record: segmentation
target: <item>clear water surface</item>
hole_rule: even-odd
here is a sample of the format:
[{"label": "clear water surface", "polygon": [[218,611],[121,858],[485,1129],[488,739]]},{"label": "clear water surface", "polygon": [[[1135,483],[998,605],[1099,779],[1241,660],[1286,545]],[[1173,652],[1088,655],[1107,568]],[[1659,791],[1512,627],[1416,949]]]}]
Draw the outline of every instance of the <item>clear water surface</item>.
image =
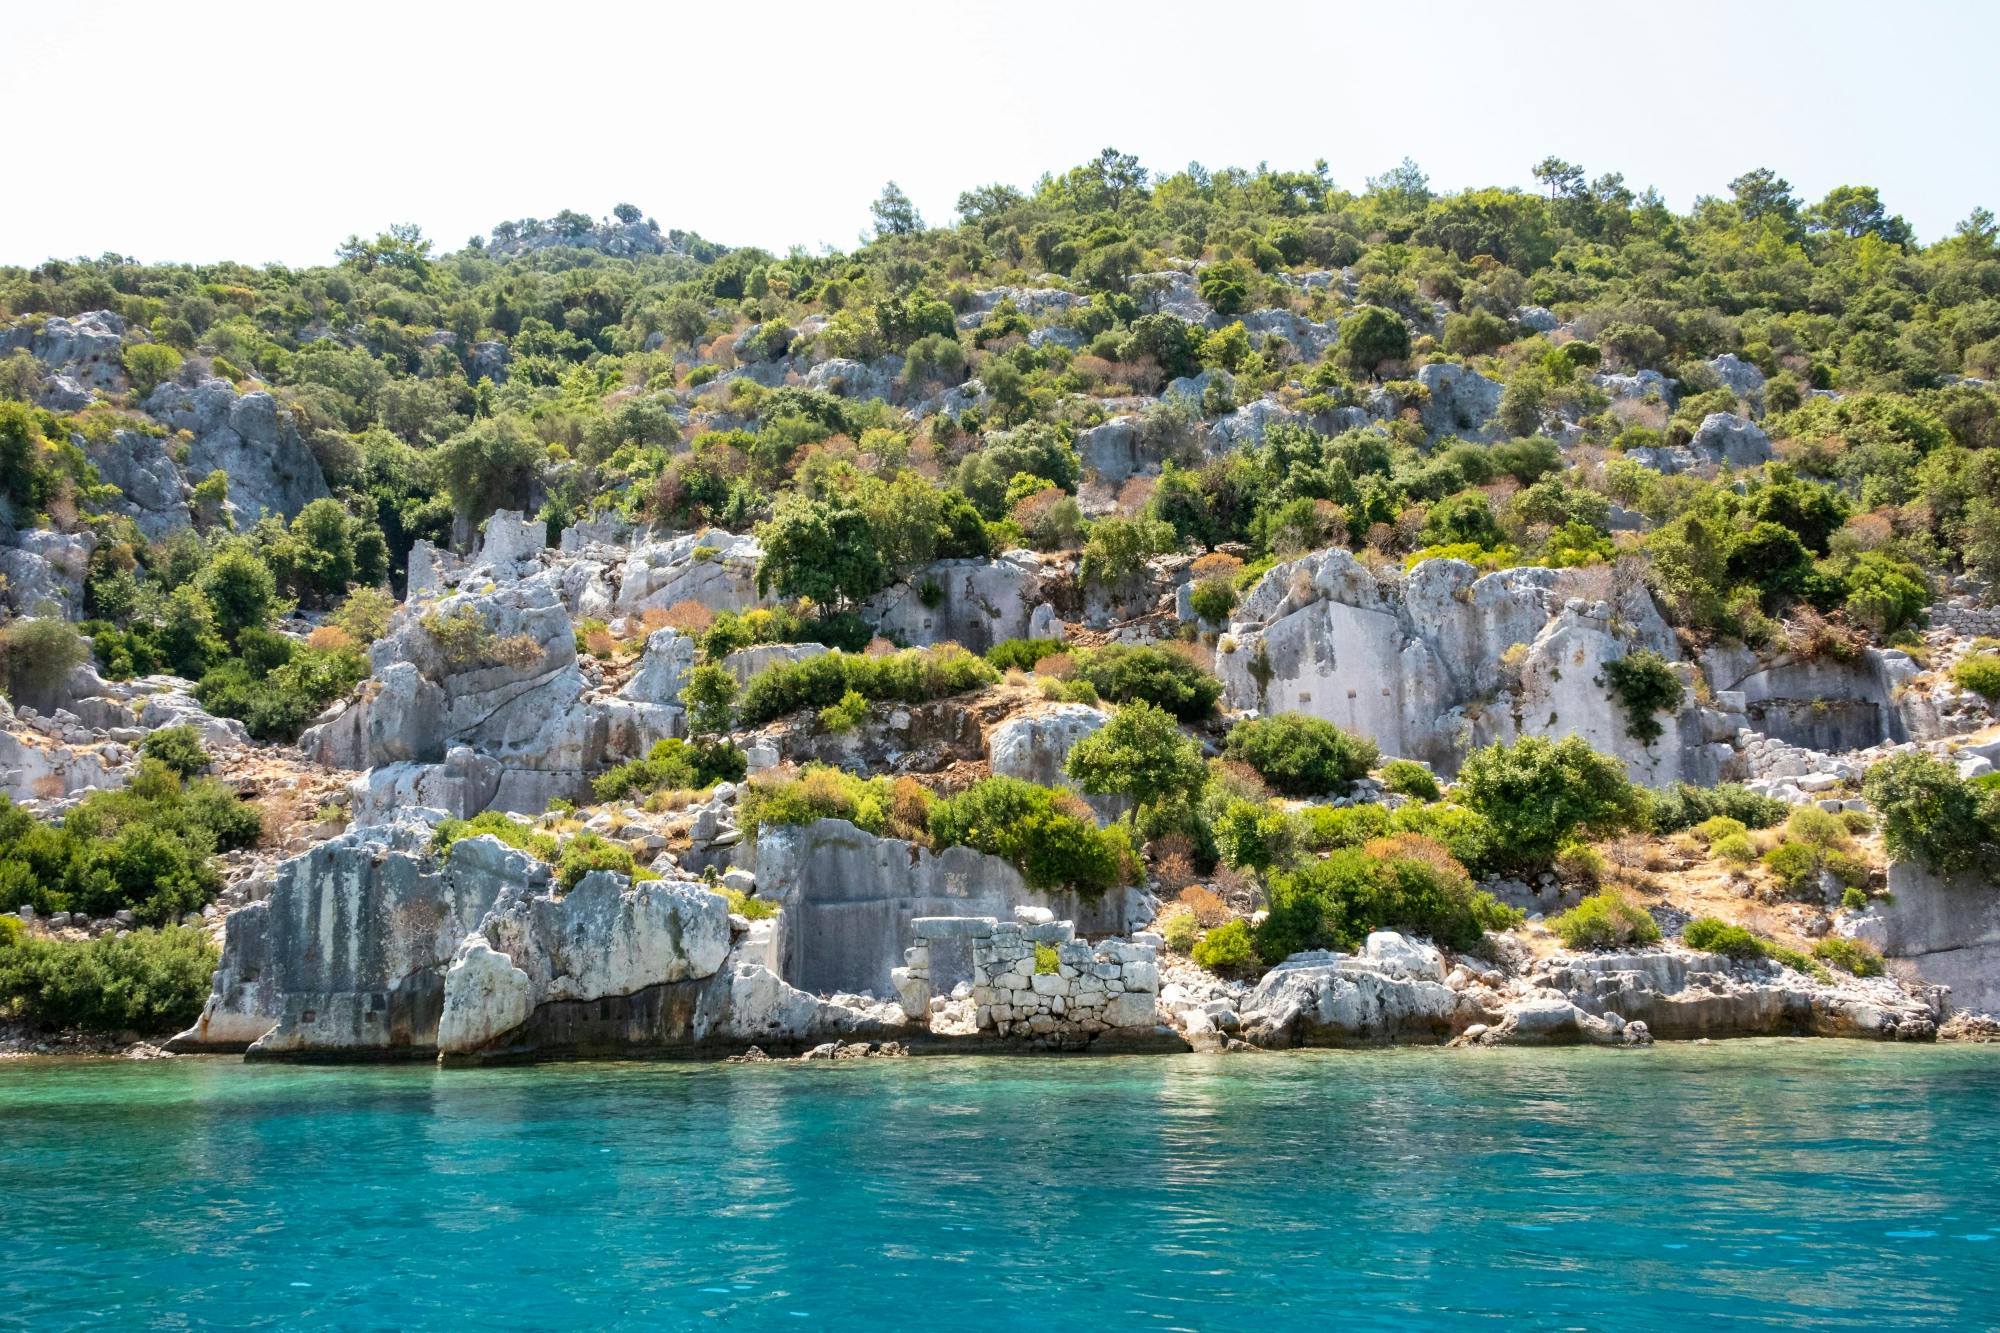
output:
[{"label": "clear water surface", "polygon": [[1225,1058],[931,1059],[804,1065],[587,1065],[495,1070],[244,1066],[232,1061],[0,1064],[0,1326],[353,1329],[787,1327],[835,1330],[1411,1329],[1990,1328],[2000,1321],[2000,1049],[1758,1041],[1617,1051],[1303,1053]]}]

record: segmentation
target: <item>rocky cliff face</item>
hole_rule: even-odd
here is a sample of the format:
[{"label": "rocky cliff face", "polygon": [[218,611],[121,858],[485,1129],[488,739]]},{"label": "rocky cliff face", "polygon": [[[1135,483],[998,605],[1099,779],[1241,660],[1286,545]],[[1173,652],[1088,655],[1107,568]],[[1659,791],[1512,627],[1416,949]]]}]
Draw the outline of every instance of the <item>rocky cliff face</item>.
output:
[{"label": "rocky cliff face", "polygon": [[1420,759],[1449,774],[1471,748],[1524,735],[1582,735],[1595,748],[1623,759],[1635,780],[1659,785],[1681,780],[1717,782],[1731,754],[1732,718],[1688,702],[1663,722],[1669,734],[1650,746],[1635,740],[1601,680],[1604,663],[1645,647],[1677,660],[1678,644],[1644,588],[1628,583],[1607,587],[1599,575],[1540,568],[1510,569],[1482,576],[1461,560],[1428,560],[1402,575],[1378,574],[1337,548],[1274,567],[1256,584],[1234,613],[1218,663],[1228,706],[1271,712],[1295,711],[1331,721],[1373,739],[1388,754]]},{"label": "rocky cliff face", "polygon": [[1952,1007],[1974,1013],[2000,1015],[2000,893],[1990,879],[1973,873],[1946,879],[1913,862],[1891,862],[1888,878],[1889,896],[1873,900],[1865,913],[1843,923],[1844,932],[1875,947],[1888,959],[1908,967],[1928,983],[1949,988]]},{"label": "rocky cliff face", "polygon": [[592,872],[565,893],[552,883],[549,867],[489,836],[462,840],[442,859],[431,853],[432,828],[420,818],[343,834],[281,865],[268,900],[231,914],[212,996],[196,1024],[173,1041],[180,1051],[245,1049],[259,1057],[407,1056],[479,1059],[615,1050],[692,1051],[720,1046],[878,1033],[898,1026],[892,1006],[844,1003],[798,992],[770,973],[770,928],[730,919],[723,899],[695,882],[650,880],[633,883],[608,872]]}]

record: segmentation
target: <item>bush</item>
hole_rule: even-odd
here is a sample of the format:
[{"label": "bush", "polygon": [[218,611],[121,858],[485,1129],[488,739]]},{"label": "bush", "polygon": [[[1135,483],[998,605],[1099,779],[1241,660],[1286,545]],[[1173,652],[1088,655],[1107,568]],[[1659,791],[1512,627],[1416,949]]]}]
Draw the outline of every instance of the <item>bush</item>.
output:
[{"label": "bush", "polygon": [[890,700],[915,704],[988,686],[999,681],[999,673],[984,660],[953,644],[927,649],[909,649],[879,658],[834,651],[795,663],[780,663],[756,674],[744,689],[738,708],[740,725],[753,728],[802,708],[825,708],[839,703],[851,691],[872,702]]},{"label": "bush", "polygon": [[1248,764],[1279,792],[1296,796],[1345,793],[1355,779],[1366,776],[1380,756],[1375,743],[1322,720],[1291,712],[1237,723],[1228,734],[1225,755]]},{"label": "bush", "polygon": [[175,377],[182,367],[183,357],[174,348],[163,343],[127,343],[122,347],[121,358],[125,369],[132,383],[135,398],[142,399],[150,395],[158,385]]},{"label": "bush", "polygon": [[636,869],[631,849],[626,845],[608,840],[595,833],[583,832],[568,839],[561,847],[555,866],[555,882],[560,892],[567,893],[586,875],[599,870],[610,871],[631,878],[641,878],[645,875]]},{"label": "bush", "polygon": [[1101,698],[1120,704],[1142,699],[1159,706],[1186,723],[1208,716],[1222,692],[1221,682],[1181,653],[1153,645],[1112,644],[1075,654],[1075,677],[1088,683]]},{"label": "bush", "polygon": [[1740,867],[1749,865],[1757,860],[1756,849],[1746,834],[1726,834],[1710,844],[1710,853],[1714,858],[1727,864]]},{"label": "bush", "polygon": [[1641,648],[1604,664],[1604,672],[1608,688],[1626,712],[1628,735],[1649,745],[1664,733],[1656,714],[1677,710],[1683,698],[1683,686],[1660,653]]},{"label": "bush", "polygon": [[1201,620],[1218,625],[1224,624],[1236,604],[1237,594],[1232,581],[1226,577],[1213,577],[1196,582],[1190,592],[1190,603],[1195,613]]},{"label": "bush", "polygon": [[1714,816],[1695,826],[1693,832],[1704,842],[1711,846],[1723,837],[1747,835],[1747,827],[1742,821],[1726,816]]},{"label": "bush", "polygon": [[43,1028],[73,1028],[105,1033],[168,1034],[192,1024],[204,1004],[219,956],[202,929],[168,925],[76,943],[0,932],[0,1009],[8,1009],[27,1022]]},{"label": "bush", "polygon": [[1206,931],[1191,949],[1191,957],[1195,963],[1213,972],[1225,975],[1239,973],[1251,968],[1257,959],[1251,929],[1245,921],[1238,919]]},{"label": "bush", "polygon": [[1194,912],[1189,908],[1177,905],[1168,909],[1160,916],[1157,927],[1167,947],[1171,952],[1189,956],[1201,936],[1201,928]]},{"label": "bush", "polygon": [[1744,927],[1727,923],[1713,917],[1701,917],[1690,921],[1683,928],[1682,937],[1684,944],[1690,949],[1720,954],[1738,960],[1766,957],[1766,943]]},{"label": "bush", "polygon": [[1372,930],[1391,929],[1429,938],[1447,949],[1470,950],[1480,946],[1486,930],[1517,925],[1523,916],[1475,888],[1465,870],[1441,846],[1421,837],[1407,834],[1381,839],[1362,848],[1346,848],[1269,878],[1269,913],[1256,932],[1258,954],[1269,963],[1306,949],[1358,947]]},{"label": "bush", "polygon": [[201,743],[200,734],[193,726],[183,724],[159,729],[148,734],[141,742],[141,751],[145,756],[157,760],[183,778],[193,777],[209,767],[212,758]]},{"label": "bush", "polygon": [[2000,701],[2000,654],[1985,653],[1965,657],[1954,666],[1952,674],[1955,683],[1990,700]]},{"label": "bush", "polygon": [[1808,896],[1817,892],[1821,857],[1816,849],[1804,843],[1785,841],[1771,848],[1761,857],[1763,866],[1793,896]]},{"label": "bush", "polygon": [[752,921],[773,918],[779,915],[781,909],[777,903],[767,899],[752,897],[739,890],[723,885],[710,885],[710,891],[722,896],[727,903],[730,912]]},{"label": "bush", "polygon": [[722,781],[738,782],[744,777],[748,764],[742,751],[730,743],[691,743],[674,737],[656,742],[645,758],[626,762],[593,779],[592,788],[596,802],[624,800],[658,790],[705,790]]},{"label": "bush", "polygon": [[1605,949],[1657,942],[1662,935],[1652,916],[1614,890],[1606,889],[1586,898],[1574,908],[1550,919],[1548,923],[1567,947],[1574,949]]},{"label": "bush", "polygon": [[1841,969],[1858,977],[1876,977],[1884,974],[1884,963],[1880,953],[1858,940],[1829,936],[1816,941],[1811,951],[1812,957]]},{"label": "bush", "polygon": [[1858,887],[1851,886],[1844,889],[1841,900],[1841,907],[1846,910],[1853,911],[1861,911],[1866,909],[1869,903],[1869,896],[1866,891]]},{"label": "bush", "polygon": [[86,796],[59,824],[43,823],[0,796],[0,902],[34,907],[40,913],[75,911],[99,917],[130,909],[143,924],[169,924],[211,902],[222,885],[212,853],[253,846],[261,832],[261,813],[219,782],[205,778],[186,783],[158,759],[147,758],[126,788]]},{"label": "bush", "polygon": [[1495,871],[1496,831],[1489,820],[1478,812],[1459,805],[1435,803],[1423,805],[1406,804],[1387,816],[1389,831],[1413,833],[1437,842],[1474,875],[1483,876]]},{"label": "bush", "polygon": [[1650,798],[1649,825],[1653,832],[1670,833],[1720,816],[1736,820],[1749,829],[1766,828],[1783,821],[1792,808],[1784,802],[1755,793],[1738,784],[1721,784],[1711,788],[1699,788],[1683,782],[1669,790],[1653,793]]},{"label": "bush", "polygon": [[1001,641],[988,650],[984,657],[990,664],[1001,670],[1017,669],[1030,672],[1043,658],[1063,652],[1063,643],[1052,639],[1029,639],[1016,638]]},{"label": "bush", "polygon": [[1207,774],[1199,745],[1183,734],[1167,712],[1143,700],[1121,706],[1107,724],[1075,743],[1066,761],[1066,773],[1080,783],[1084,791],[1094,795],[1117,794],[1127,796],[1144,809],[1172,792],[1197,793]]},{"label": "bush", "polygon": [[1972,870],[2000,856],[2000,790],[1977,787],[1960,779],[1951,764],[1919,751],[1895,756],[1871,768],[1864,779],[1864,793],[1881,817],[1885,844],[1892,858],[1918,861],[1938,874],[1951,875]]},{"label": "bush", "polygon": [[546,863],[552,863],[556,856],[556,842],[551,835],[499,811],[484,811],[468,819],[444,819],[433,829],[432,850],[439,857],[448,859],[452,849],[459,841],[483,835],[493,836],[506,845],[524,852]]},{"label": "bush", "polygon": [[1440,798],[1441,790],[1434,774],[1422,764],[1410,760],[1396,759],[1383,766],[1381,776],[1386,791],[1425,801],[1434,801]]},{"label": "bush", "polygon": [[857,692],[850,689],[834,704],[819,710],[818,717],[821,726],[829,733],[842,734],[855,729],[867,716],[868,702]]},{"label": "bush", "polygon": [[[864,779],[826,765],[810,765],[795,776],[760,776],[750,781],[741,798],[739,816],[743,827],[753,836],[764,826],[810,823],[823,818],[843,819],[872,834],[889,834],[891,783],[885,778]],[[900,830],[894,836],[910,836]]]},{"label": "bush", "polygon": [[[291,742],[336,699],[345,695],[369,675],[368,659],[352,646],[324,648],[293,647],[288,639],[264,634],[283,655],[276,666],[257,664],[242,658],[231,659],[200,676],[195,696],[211,713],[242,720],[254,738]],[[245,639],[260,631],[248,630]]]},{"label": "bush", "polygon": [[18,703],[42,698],[89,656],[89,648],[74,628],[59,618],[35,617],[15,620],[0,630],[0,662],[4,663],[7,695]]},{"label": "bush", "polygon": [[1626,778],[1623,763],[1594,751],[1581,737],[1571,736],[1555,742],[1529,735],[1509,746],[1497,743],[1470,755],[1456,784],[1461,801],[1488,818],[1494,830],[1494,855],[1502,865],[1525,871],[1544,867],[1562,844],[1580,836],[1601,837],[1645,823],[1647,808],[1643,793]]},{"label": "bush", "polygon": [[991,777],[935,804],[929,812],[929,832],[936,847],[964,845],[1008,859],[1020,868],[1031,886],[1045,890],[1071,888],[1090,898],[1128,881],[1137,867],[1130,845],[1121,828],[1099,829],[1087,805],[1073,794],[1006,777]]}]

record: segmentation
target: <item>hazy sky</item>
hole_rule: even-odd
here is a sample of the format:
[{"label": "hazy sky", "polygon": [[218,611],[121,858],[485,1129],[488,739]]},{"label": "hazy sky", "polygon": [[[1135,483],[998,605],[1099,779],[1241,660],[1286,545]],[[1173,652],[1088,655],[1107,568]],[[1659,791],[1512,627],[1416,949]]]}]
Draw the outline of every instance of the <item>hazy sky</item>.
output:
[{"label": "hazy sky", "polygon": [[1753,166],[1771,165],[1811,201],[1838,183],[1873,183],[1926,241],[1945,234],[1977,204],[2000,209],[2000,102],[1991,79],[2000,3],[1813,3],[1317,4],[936,0],[930,3],[438,4],[426,0],[172,4],[70,1],[9,7],[3,26],[14,148],[9,197],[0,208],[0,264],[117,251],[144,259],[327,262],[343,236],[413,220],[447,250],[502,219],[634,202],[661,222],[731,244],[852,246],[885,179],[899,180],[930,221],[948,221],[960,189],[995,180],[1023,186],[1114,145],[1158,171],[1189,163],[1304,168],[1324,156],[1338,185],[1356,188],[1409,154],[1440,188],[1531,183],[1529,165],[1549,153],[1659,189],[1678,210]]}]

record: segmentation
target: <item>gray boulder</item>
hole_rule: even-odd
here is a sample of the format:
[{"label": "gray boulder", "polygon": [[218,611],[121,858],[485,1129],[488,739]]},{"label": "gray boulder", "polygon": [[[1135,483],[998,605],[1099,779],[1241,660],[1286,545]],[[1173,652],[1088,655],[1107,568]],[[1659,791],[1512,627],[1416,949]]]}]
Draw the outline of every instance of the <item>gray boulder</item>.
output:
[{"label": "gray boulder", "polygon": [[1430,394],[1422,410],[1422,421],[1426,431],[1433,439],[1454,436],[1471,440],[1482,440],[1491,436],[1494,429],[1493,418],[1498,409],[1504,386],[1467,367],[1435,361],[1417,372],[1417,380]]},{"label": "gray boulder", "polygon": [[122,498],[112,506],[131,517],[145,536],[156,541],[191,526],[188,501],[191,490],[160,437],[121,429],[103,444],[83,443],[86,455],[97,469],[101,480],[118,488]]},{"label": "gray boulder", "polygon": [[183,474],[196,484],[218,469],[229,478],[228,506],[239,527],[249,527],[264,516],[281,515],[289,519],[310,502],[330,494],[316,458],[300,436],[288,412],[282,412],[270,393],[256,392],[240,396],[227,380],[212,377],[191,388],[171,382],[160,385],[147,400],[144,410],[173,429],[190,431],[195,436]]},{"label": "gray boulder", "polygon": [[1711,413],[1703,419],[1692,440],[1692,447],[1711,461],[1735,468],[1751,468],[1769,461],[1772,457],[1769,437],[1762,428],[1744,417],[1731,413]]}]

